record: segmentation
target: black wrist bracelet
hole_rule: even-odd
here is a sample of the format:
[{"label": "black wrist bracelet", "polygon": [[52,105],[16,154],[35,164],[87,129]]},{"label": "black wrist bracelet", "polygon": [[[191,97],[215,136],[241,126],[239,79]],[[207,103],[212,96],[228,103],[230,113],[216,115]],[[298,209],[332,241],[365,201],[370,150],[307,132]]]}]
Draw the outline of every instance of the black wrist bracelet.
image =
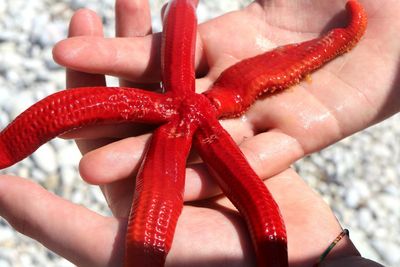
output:
[{"label": "black wrist bracelet", "polygon": [[329,253],[341,239],[345,236],[349,236],[349,232],[348,229],[343,229],[343,230],[334,240],[328,247],[321,255],[313,266],[314,267],[319,267],[322,261],[326,258]]}]

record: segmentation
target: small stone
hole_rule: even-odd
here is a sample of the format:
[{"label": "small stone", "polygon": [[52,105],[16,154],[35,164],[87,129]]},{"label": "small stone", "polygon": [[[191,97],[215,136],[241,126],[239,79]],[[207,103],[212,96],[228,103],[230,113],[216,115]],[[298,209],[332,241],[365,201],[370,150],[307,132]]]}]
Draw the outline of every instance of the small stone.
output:
[{"label": "small stone", "polygon": [[386,186],[385,185],[384,190],[385,192],[397,198],[400,198],[400,188],[393,184],[390,184]]},{"label": "small stone", "polygon": [[60,175],[63,183],[63,187],[70,188],[72,188],[76,179],[78,178],[78,174],[76,169],[72,167],[68,166],[61,166],[60,169]]},{"label": "small stone", "polygon": [[52,56],[51,49],[48,49],[44,55],[44,59],[45,65],[48,70],[57,70],[61,69],[61,66],[57,64],[54,60]]},{"label": "small stone", "polygon": [[52,146],[46,143],[47,144],[42,145],[36,152],[32,154],[32,158],[35,162],[39,168],[48,173],[54,173],[57,169],[58,165],[56,159],[56,153]]},{"label": "small stone", "polygon": [[26,158],[17,164],[25,168],[31,169],[34,168],[34,164],[32,159],[33,158],[30,157]]},{"label": "small stone", "polygon": [[27,59],[23,61],[21,65],[27,70],[25,71],[30,71],[34,72],[39,71],[44,67],[42,61],[36,58],[30,58],[32,59]]},{"label": "small stone", "polygon": [[13,238],[14,236],[14,232],[10,227],[6,226],[2,226],[1,228],[0,226],[0,244],[9,240]]},{"label": "small stone", "polygon": [[350,237],[352,241],[360,252],[363,257],[379,262],[381,262],[381,258],[377,251],[376,251],[370,243],[369,239],[371,239],[366,236],[366,234],[364,230],[359,230],[356,228],[352,229],[348,229],[350,230]]},{"label": "small stone", "polygon": [[61,267],[74,267],[77,266],[73,264],[65,259],[61,258],[54,260],[54,266]]},{"label": "small stone", "polygon": [[60,184],[60,180],[58,176],[59,175],[54,174],[50,174],[44,182],[44,187],[51,191],[55,191],[58,192]]},{"label": "small stone", "polygon": [[345,197],[345,201],[346,205],[350,208],[356,208],[361,202],[361,195],[359,191],[355,188],[351,188],[347,190]]},{"label": "small stone", "polygon": [[399,205],[400,203],[397,197],[386,193],[382,193],[378,198],[377,200],[379,201],[382,207],[385,207],[388,212],[397,216],[400,217],[400,209]]},{"label": "small stone", "polygon": [[[378,201],[372,200],[368,202],[367,202],[366,206],[372,213],[374,217],[381,218],[385,218],[385,217],[387,214],[385,210]],[[376,235],[376,230],[375,233]]]},{"label": "small stone", "polygon": [[356,189],[359,194],[360,194],[360,198],[361,198],[363,202],[364,200],[369,199],[370,195],[371,195],[370,188],[367,182],[364,181],[360,179],[353,179],[351,183],[351,187]]},{"label": "small stone", "polygon": [[9,122],[10,122],[10,118],[9,118],[8,114],[1,110],[0,111],[0,129],[4,129]]},{"label": "small stone", "polygon": [[390,266],[399,266],[400,264],[400,255],[398,247],[399,246],[390,241],[384,240],[386,241],[380,240],[375,240],[371,242],[373,246],[382,257],[383,258],[387,261]]},{"label": "small stone", "polygon": [[5,259],[0,259],[0,267],[12,267],[11,263]]},{"label": "small stone", "polygon": [[76,190],[76,192],[75,190],[71,196],[71,201],[74,203],[80,204],[82,203],[84,199],[84,194],[87,193],[82,190]]},{"label": "small stone", "polygon": [[25,253],[20,253],[19,258],[20,256],[19,260],[21,264],[21,266],[34,266],[33,260],[34,258],[29,255],[31,254]]},{"label": "small stone", "polygon": [[21,83],[20,81],[21,77],[18,71],[10,69],[6,73],[6,79],[11,83],[19,84]]},{"label": "small stone", "polygon": [[15,32],[4,30],[6,31],[0,31],[0,43],[3,42],[10,42],[14,43],[19,41],[20,40],[20,36]]},{"label": "small stone", "polygon": [[90,191],[90,195],[94,197],[94,201],[98,203],[102,203],[106,204],[104,195],[103,194],[99,188],[100,187],[94,186],[90,186],[89,193]]},{"label": "small stone", "polygon": [[1,51],[0,58],[0,71],[12,70],[17,69],[21,66],[23,59],[21,56],[16,53],[15,52],[15,48],[16,50],[15,44],[12,43],[8,45],[4,45],[0,46],[0,53]]},{"label": "small stone", "polygon": [[87,1],[85,0],[71,0],[70,3],[70,7],[75,10],[76,10],[86,7]]},{"label": "small stone", "polygon": [[25,167],[19,167],[21,168],[17,168],[17,175],[21,177],[30,177],[30,169]]},{"label": "small stone", "polygon": [[371,211],[370,210],[366,208],[362,208],[358,213],[357,220],[358,220],[358,224],[360,228],[367,232],[369,232],[373,231],[376,226],[373,220],[373,216]]},{"label": "small stone", "polygon": [[61,148],[58,151],[58,155],[57,153],[58,159],[58,163],[59,161],[61,166],[69,166],[71,167],[78,166],[80,160],[82,156],[81,155],[76,145],[71,144],[69,145],[65,145]]},{"label": "small stone", "polygon": [[0,87],[0,104],[3,109],[5,103],[9,102],[12,96],[11,92],[9,92],[11,91],[6,89],[8,88]]},{"label": "small stone", "polygon": [[[40,183],[44,183],[46,180],[47,176],[41,169],[35,168],[32,170],[31,177],[32,178],[36,181]],[[25,177],[27,176],[23,176],[21,177]]]},{"label": "small stone", "polygon": [[379,158],[390,158],[392,155],[392,151],[391,153],[390,147],[385,146],[381,145],[376,145],[373,150],[375,155]]},{"label": "small stone", "polygon": [[24,111],[36,101],[34,101],[33,92],[31,91],[23,91],[19,93],[19,97],[13,101],[11,101],[12,106],[9,106],[13,109],[10,111],[12,118],[16,118],[18,115]]}]

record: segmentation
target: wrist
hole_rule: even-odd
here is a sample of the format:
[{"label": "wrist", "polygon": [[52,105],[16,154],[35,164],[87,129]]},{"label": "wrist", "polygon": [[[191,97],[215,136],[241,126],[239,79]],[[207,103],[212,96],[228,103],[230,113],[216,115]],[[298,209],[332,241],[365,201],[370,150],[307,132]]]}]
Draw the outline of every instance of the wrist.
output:
[{"label": "wrist", "polygon": [[327,248],[323,251],[314,266],[315,267],[320,267],[325,266],[326,262],[352,257],[360,257],[360,254],[352,242],[349,236],[349,230],[345,229],[335,238],[334,238]]}]

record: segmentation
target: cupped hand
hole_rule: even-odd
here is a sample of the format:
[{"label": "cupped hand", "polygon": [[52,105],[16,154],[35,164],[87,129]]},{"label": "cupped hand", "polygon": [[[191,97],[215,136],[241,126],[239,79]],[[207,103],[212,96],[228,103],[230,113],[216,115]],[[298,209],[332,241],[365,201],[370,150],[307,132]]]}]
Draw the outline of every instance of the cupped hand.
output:
[{"label": "cupped hand", "polygon": [[[370,15],[370,28],[358,49],[330,64],[313,76],[313,83],[300,85],[285,93],[258,102],[243,118],[224,122],[257,172],[263,177],[279,172],[296,159],[382,119],[396,111],[394,92],[396,71],[394,57],[400,46],[386,34],[378,30],[379,24],[372,29],[374,15],[376,23],[386,24],[392,33],[398,28],[394,16],[397,3],[380,5],[380,10],[371,2],[364,1]],[[18,230],[38,240],[51,249],[80,266],[121,266],[126,219],[132,195],[132,182],[128,179],[134,172],[149,134],[137,135],[149,130],[131,124],[117,127],[88,129],[70,135],[84,140],[78,140],[82,153],[87,153],[81,164],[82,173],[88,181],[101,185],[115,217],[104,217],[59,198],[28,181],[14,177],[5,176],[0,179],[0,213]],[[65,66],[92,74],[68,71],[68,87],[104,85],[104,73],[127,79],[121,82],[126,85],[156,88],[159,81],[157,53],[159,35],[149,35],[148,19],[143,19],[144,1],[119,0],[117,7],[119,18],[117,29],[119,36],[144,36],[124,39],[103,39],[100,20],[90,11],[80,10],[71,22],[71,36],[88,35],[65,41],[54,50],[55,58]],[[299,23],[294,20],[298,10],[304,10],[307,1],[297,1],[295,7],[279,6],[276,1],[260,1],[241,11],[229,14],[204,24],[199,29],[201,40],[198,46],[198,73],[203,77],[197,80],[199,91],[205,90],[224,68],[241,59],[285,43],[304,40],[317,36],[335,13],[333,7],[341,8],[344,1],[332,1],[323,6],[316,1],[304,14],[311,14]],[[167,266],[248,266],[255,262],[245,226],[227,199],[221,197],[185,205],[180,219],[171,252],[167,259]],[[291,266],[310,266],[341,230],[331,211],[316,194],[311,191],[295,173],[287,171],[266,181],[281,209],[287,226]],[[187,200],[209,195],[214,187],[200,162],[188,167],[188,181],[185,196]],[[369,72],[368,79],[373,79],[376,83],[369,83],[366,78],[359,82],[353,77],[366,59],[365,53],[372,59],[368,66],[375,69],[376,73]],[[358,254],[347,238],[335,250],[329,257],[344,257]],[[307,28],[307,19],[312,20],[314,28]],[[330,25],[341,24],[341,17],[336,21],[330,21]],[[138,136],[110,142],[133,134]],[[127,16],[133,13],[139,16]],[[318,20],[322,24],[314,25]]]},{"label": "cupped hand", "polygon": [[[78,266],[102,267],[107,266],[111,267],[122,266],[126,218],[105,217],[95,213],[82,206],[71,203],[47,191],[38,185],[26,179],[3,175],[0,180],[0,216],[4,217],[12,226],[22,233],[36,239],[51,250],[64,257]],[[185,205],[177,226],[171,250],[167,257],[166,266],[230,266],[254,266],[255,258],[246,226],[236,210],[225,197],[219,197]],[[281,209],[287,227],[289,258],[290,266],[311,266],[341,231],[340,226],[330,209],[320,197],[308,187],[300,177],[292,170],[288,170],[265,181]],[[347,237],[332,250],[327,259],[341,259],[359,254]]]},{"label": "cupped hand", "polygon": [[[321,149],[347,136],[382,120],[398,111],[399,101],[398,57],[400,50],[400,40],[393,38],[400,29],[400,23],[397,19],[400,3],[394,0],[383,3],[365,0],[361,2],[367,11],[369,22],[366,34],[353,50],[312,74],[312,82],[303,82],[280,94],[257,101],[243,117],[237,119],[223,120],[222,124],[232,135],[258,175],[264,178],[283,170],[296,160],[308,154]],[[281,45],[316,38],[329,29],[346,25],[347,19],[344,9],[346,1],[257,1],[242,10],[229,13],[200,25],[196,53],[197,75],[196,83],[198,92],[206,90],[224,69],[238,61]],[[93,35],[68,39],[58,44],[53,51],[56,61],[69,68],[89,73],[114,75],[134,82],[132,86],[156,88],[160,80],[160,34],[149,34],[150,22],[147,1],[126,1],[117,1],[117,33],[127,38],[102,38],[100,22],[89,25],[89,20],[74,28],[84,31],[74,35]],[[88,129],[74,133],[71,137],[87,139],[80,144],[86,154],[81,163],[81,173],[86,180],[95,184],[120,183],[135,173],[145,145],[150,135],[145,132],[150,130],[133,124],[102,128]],[[194,159],[187,169],[186,195],[188,200],[209,196],[217,191],[217,186],[213,183],[203,165]],[[77,83],[70,80],[69,86],[101,85],[105,83],[90,79]]]}]

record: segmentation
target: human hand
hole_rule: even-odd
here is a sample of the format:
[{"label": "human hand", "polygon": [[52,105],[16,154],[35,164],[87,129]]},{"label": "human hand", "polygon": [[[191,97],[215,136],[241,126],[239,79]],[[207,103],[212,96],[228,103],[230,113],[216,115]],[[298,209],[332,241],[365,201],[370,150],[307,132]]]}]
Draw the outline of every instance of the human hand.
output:
[{"label": "human hand", "polygon": [[[38,185],[26,179],[4,175],[0,180],[0,216],[4,217],[18,231],[37,240],[53,251],[69,260],[78,266],[89,266],[94,267],[107,266],[114,267],[122,265],[126,219],[114,217],[105,217],[95,213],[79,205],[73,204],[47,191]],[[254,266],[255,258],[246,226],[236,210],[224,196],[185,205],[177,226],[171,250],[167,257],[166,266]],[[280,208],[287,227],[289,258],[290,266],[311,266],[341,231],[340,226],[330,209],[318,195],[308,187],[298,175],[290,169],[265,181]],[[359,254],[347,237],[338,243],[325,260],[342,259]]]},{"label": "human hand", "polygon": [[[252,166],[261,177],[265,178],[286,168],[298,158],[318,150],[340,139],[379,121],[398,111],[398,106],[395,88],[398,84],[396,56],[400,49],[399,40],[390,37],[400,26],[394,16],[400,5],[394,0],[378,6],[374,1],[361,1],[369,16],[369,24],[366,35],[353,51],[337,59],[312,75],[312,83],[305,82],[281,94],[258,101],[246,114],[244,118],[228,120],[222,122],[238,143]],[[311,39],[330,28],[345,25],[345,18],[341,12],[346,1],[331,1],[322,3],[318,1],[305,1],[287,2],[281,7],[274,1],[259,1],[240,11],[231,13],[200,25],[197,52],[197,69],[200,77],[197,81],[198,91],[206,90],[223,69],[243,58],[255,55],[279,45]],[[88,37],[75,38],[61,42],[54,50],[55,59],[65,66],[86,72],[116,75],[137,82],[159,82],[159,34],[137,38],[111,39]],[[123,180],[135,173],[145,143],[149,135],[137,135],[140,131],[127,131],[112,127],[105,131],[88,131],[73,136],[84,138],[113,137],[125,137],[129,134],[138,136],[125,139],[103,147],[85,155],[81,163],[81,174],[89,183],[102,184]],[[211,182],[202,164],[196,162],[187,167],[187,199],[209,196],[217,191],[216,185]],[[307,10],[300,19],[298,10]],[[101,162],[94,172],[93,165]],[[386,25],[386,30],[382,31],[380,25]]]},{"label": "human hand", "polygon": [[[68,214],[68,211],[72,211],[66,207],[62,205],[61,205],[57,207],[60,208],[67,208],[65,209],[67,212]],[[82,250],[84,254],[84,252],[87,252],[87,248],[85,251],[84,249]],[[88,216],[84,217],[86,216],[82,216],[82,218],[87,218],[85,217],[89,218]],[[77,254],[78,256],[82,254],[83,253],[79,254],[79,253]],[[53,199],[49,199],[48,197],[48,200],[55,200]],[[56,222],[58,222],[58,220],[53,221]],[[79,209],[75,209],[76,207],[73,208],[76,210],[77,210]],[[96,222],[98,221],[94,220],[96,224]],[[32,192],[36,192],[35,190]],[[27,217],[29,216],[25,217],[25,218],[29,218]],[[31,221],[35,222],[34,220]],[[39,192],[38,195],[40,195]],[[16,221],[15,219],[14,223]],[[24,228],[24,226],[21,227]],[[39,232],[38,236],[40,234]],[[79,213],[78,211],[77,214]],[[60,204],[59,202],[58,204]],[[51,217],[50,219],[52,219]],[[68,230],[68,227],[67,228]],[[61,240],[61,237],[60,238]]]}]

